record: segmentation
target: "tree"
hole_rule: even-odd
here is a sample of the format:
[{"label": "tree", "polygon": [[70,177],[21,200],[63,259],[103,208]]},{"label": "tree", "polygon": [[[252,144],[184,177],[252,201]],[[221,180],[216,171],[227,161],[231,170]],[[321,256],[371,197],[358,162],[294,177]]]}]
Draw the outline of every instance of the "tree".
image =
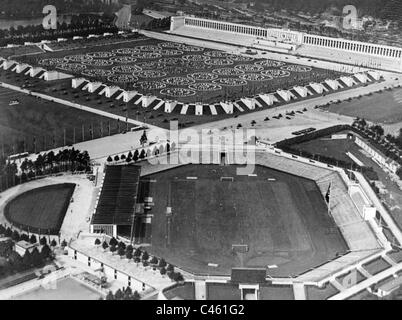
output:
[{"label": "tree", "polygon": [[51,244],[50,242],[50,246],[54,248],[55,247],[57,246],[57,243],[55,239],[52,239]]},{"label": "tree", "polygon": [[34,267],[38,267],[42,266],[43,262],[41,255],[39,252],[38,248],[34,248],[31,253],[32,260],[32,264]]},{"label": "tree", "polygon": [[139,151],[137,150],[135,150],[133,157],[134,162],[138,161],[139,157]]},{"label": "tree", "polygon": [[[112,162],[113,160],[111,156],[110,156],[107,158],[107,162]],[[109,293],[111,293],[110,291]]]},{"label": "tree", "polygon": [[28,251],[30,250],[26,250],[24,255],[23,258],[22,262],[24,266],[28,268],[32,266],[32,256],[30,252]]},{"label": "tree", "polygon": [[126,257],[129,261],[130,260],[133,258],[133,253],[130,251],[126,251]]},{"label": "tree", "polygon": [[167,264],[165,260],[162,258],[159,263],[159,267],[163,268],[166,267]]},{"label": "tree", "polygon": [[169,264],[167,268],[167,271],[170,272],[174,272],[174,266],[170,264]]},{"label": "tree", "polygon": [[109,250],[111,250],[109,251],[113,253],[116,252],[117,248],[115,245],[111,245]]},{"label": "tree", "polygon": [[124,295],[123,300],[131,300],[132,296],[133,292],[132,294],[132,290],[129,286],[125,288],[126,289],[122,291],[124,291]]},{"label": "tree", "polygon": [[141,298],[139,293],[136,291],[134,291],[132,298],[132,300],[140,300],[140,298]]},{"label": "tree", "polygon": [[29,236],[28,235],[24,233],[24,235],[23,233],[20,237],[20,240],[24,241],[29,242]]},{"label": "tree", "polygon": [[117,252],[120,257],[123,257],[125,254],[125,249],[121,247],[119,247],[118,250],[118,252]]},{"label": "tree", "polygon": [[29,240],[30,243],[33,244],[37,243],[37,239],[35,235],[33,234],[32,234]]},{"label": "tree", "polygon": [[109,242],[109,246],[113,246],[111,245],[117,246],[118,244],[117,240],[113,237],[112,237]]},{"label": "tree", "polygon": [[123,243],[125,242],[120,241],[118,244],[119,249],[120,248],[123,248],[125,251],[126,247],[127,246]]},{"label": "tree", "polygon": [[163,266],[160,270],[160,273],[162,276],[166,274],[167,272],[165,268]]},{"label": "tree", "polygon": [[134,257],[140,257],[142,253],[140,249],[141,248],[137,248],[134,253]]},{"label": "tree", "polygon": [[109,290],[108,294],[107,294],[105,299],[108,300],[115,300],[113,293],[110,291]]},{"label": "tree", "polygon": [[16,230],[14,230],[12,234],[12,240],[16,242],[20,241],[20,235],[18,231]]},{"label": "tree", "polygon": [[114,161],[119,161],[120,159],[118,155],[117,154],[114,158]]},{"label": "tree", "polygon": [[99,244],[100,246],[101,242],[97,237],[94,243],[97,247]]},{"label": "tree", "polygon": [[65,239],[64,239],[61,244],[61,245],[63,248],[67,246],[67,243]]},{"label": "tree", "polygon": [[102,247],[105,251],[109,246],[105,240],[102,244]]},{"label": "tree", "polygon": [[45,245],[47,244],[47,239],[44,237],[43,236],[40,240],[40,245],[44,246]]},{"label": "tree", "polygon": [[149,258],[149,253],[148,255],[147,251],[143,251],[145,252],[142,254],[142,259],[143,261],[147,261]]},{"label": "tree", "polygon": [[151,264],[156,264],[154,265],[158,264],[158,260],[154,255],[150,261]]},{"label": "tree", "polygon": [[5,236],[9,238],[11,238],[13,234],[12,229],[9,227],[8,227],[5,232]]},{"label": "tree", "polygon": [[139,159],[144,159],[146,156],[145,148],[144,150],[143,148],[139,156]]},{"label": "tree", "polygon": [[115,300],[122,300],[124,296],[123,291],[122,293],[121,289],[118,289],[115,294],[114,296]]},{"label": "tree", "polygon": [[172,274],[171,279],[177,282],[181,282],[185,280],[184,279],[181,273],[179,272],[172,272]]},{"label": "tree", "polygon": [[23,265],[23,260],[21,256],[15,251],[12,251],[9,256],[8,258],[8,262],[12,265],[13,268],[17,270],[21,270],[21,268]]},{"label": "tree", "polygon": [[51,257],[51,250],[50,248],[46,243],[42,248],[40,253],[43,260],[45,260]]},{"label": "tree", "polygon": [[147,142],[148,140],[147,136],[146,131],[145,129],[140,139],[140,143],[143,147]]}]

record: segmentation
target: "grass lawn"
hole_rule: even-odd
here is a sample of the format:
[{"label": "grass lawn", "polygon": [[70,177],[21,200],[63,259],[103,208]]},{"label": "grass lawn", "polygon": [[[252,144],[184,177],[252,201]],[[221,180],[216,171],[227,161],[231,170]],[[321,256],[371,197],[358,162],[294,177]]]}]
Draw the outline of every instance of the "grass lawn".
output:
[{"label": "grass lawn", "polygon": [[260,286],[260,299],[263,300],[294,300],[294,296],[293,287],[291,286],[286,286],[272,285],[270,286]]},{"label": "grass lawn", "polygon": [[386,124],[390,124],[397,123],[402,121],[402,102],[398,101],[402,96],[402,89],[396,89],[392,91],[385,91],[381,93],[375,93],[370,96],[365,96],[358,99],[354,99],[349,102],[343,102],[339,104],[333,104],[327,109],[331,112],[349,116],[363,118],[370,121]]},{"label": "grass lawn", "polygon": [[[322,155],[350,163],[353,163],[353,160],[345,153],[350,152],[357,158],[362,162],[361,158],[364,158],[360,151],[359,152],[360,148],[351,140],[343,139],[332,139],[328,136],[312,140],[293,145],[292,144],[292,149],[301,151],[305,151],[318,156]],[[341,132],[338,134],[347,133],[345,132]]]},{"label": "grass lawn", "polygon": [[374,275],[385,270],[386,269],[390,267],[390,265],[388,262],[381,258],[378,258],[368,263],[363,265],[363,268],[369,272],[370,274]]},{"label": "grass lawn", "polygon": [[5,208],[5,215],[8,221],[13,224],[22,229],[37,233],[47,234],[48,233],[57,235],[60,229],[68,207],[71,198],[75,188],[75,184],[58,184],[35,189],[31,190],[20,195],[15,198],[8,203]]},{"label": "grass lawn", "polygon": [[[149,213],[153,214],[152,231],[145,232],[150,236],[145,240],[151,242],[150,252],[154,253],[179,266],[201,273],[228,274],[233,267],[265,267],[269,265],[277,265],[278,269],[270,269],[269,274],[286,276],[300,273],[305,270],[323,263],[345,251],[347,247],[333,221],[328,215],[325,202],[314,182],[261,166],[256,167],[256,177],[236,176],[236,166],[200,165],[189,165],[141,178],[140,191],[145,190],[142,195],[152,197],[155,205]],[[232,244],[246,244],[250,247],[247,253],[232,253]],[[173,214],[168,235],[166,212],[166,206],[171,206]],[[234,182],[220,181],[220,177],[234,177]],[[208,267],[208,263],[216,263],[218,267]],[[187,177],[197,177],[197,180],[188,180]],[[277,181],[268,181],[270,177]]]},{"label": "grass lawn", "polygon": [[[110,122],[110,134],[116,134],[120,130],[126,129],[126,125],[122,124],[118,125],[117,120],[107,118],[91,113],[48,101],[35,98],[31,96],[13,91],[8,89],[0,88],[0,145],[4,146],[6,154],[19,153],[24,152],[24,140],[25,142],[25,150],[31,152],[35,151],[35,142],[37,152],[54,148],[64,146],[64,130],[67,145],[93,139],[90,131],[92,127],[94,139],[102,136],[102,131],[104,136],[108,135],[108,127]],[[10,100],[19,99],[20,104],[11,106],[9,104]],[[129,124],[129,129],[133,126]]]},{"label": "grass lawn", "polygon": [[308,301],[309,300],[325,300],[333,296],[339,292],[332,284],[328,283],[322,288],[321,288],[314,286],[306,286],[305,288]]},{"label": "grass lawn", "polygon": [[186,300],[195,300],[195,287],[194,283],[189,283],[187,282],[186,284],[180,285],[175,286],[175,287],[164,292],[164,294],[168,299],[169,300],[175,299],[176,298]]}]

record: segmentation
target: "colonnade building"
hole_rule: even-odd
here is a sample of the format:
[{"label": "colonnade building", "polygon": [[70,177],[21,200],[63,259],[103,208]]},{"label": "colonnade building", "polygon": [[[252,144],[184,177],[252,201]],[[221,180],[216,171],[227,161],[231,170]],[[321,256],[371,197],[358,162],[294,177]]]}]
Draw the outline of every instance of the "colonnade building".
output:
[{"label": "colonnade building", "polygon": [[400,72],[402,71],[402,48],[337,38],[326,37],[288,30],[273,28],[264,28],[201,18],[182,16],[172,18],[170,33],[184,35],[214,41],[241,45],[269,51],[293,54],[348,64],[358,66]]}]

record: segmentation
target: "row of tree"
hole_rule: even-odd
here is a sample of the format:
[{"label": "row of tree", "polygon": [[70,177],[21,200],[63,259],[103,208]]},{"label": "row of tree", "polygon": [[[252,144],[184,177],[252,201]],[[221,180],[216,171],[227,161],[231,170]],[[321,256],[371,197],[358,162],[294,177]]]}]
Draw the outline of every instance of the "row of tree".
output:
[{"label": "row of tree", "polygon": [[80,0],[69,1],[63,0],[28,0],[30,1],[22,0],[2,0],[0,3],[0,13],[2,18],[10,18],[14,19],[21,18],[27,19],[32,18],[38,18],[43,17],[42,10],[45,5],[53,5],[56,7],[59,14],[83,13],[90,12],[104,12],[110,15],[118,9],[118,5],[111,1],[109,2],[101,0],[90,0],[92,1]]},{"label": "row of tree", "polygon": [[401,167],[397,172],[397,174],[402,180],[402,159],[400,158],[402,155],[402,127],[399,132],[396,136],[389,134],[385,134],[385,130],[382,126],[377,124],[371,125],[363,118],[356,118],[352,125],[355,129],[356,128],[361,131],[361,133],[371,140],[372,144],[378,149],[386,156],[397,162]]},{"label": "row of tree", "polygon": [[12,27],[9,29],[0,29],[0,46],[5,46],[8,44],[15,44],[20,45],[26,42],[39,42],[44,39],[49,40],[56,40],[61,37],[70,38],[77,36],[86,37],[90,34],[116,33],[119,31],[113,23],[114,16],[108,16],[90,15],[86,14],[82,15],[72,16],[70,23],[64,22],[58,24],[56,29],[45,30],[41,24],[37,25],[18,26],[17,28]]},{"label": "row of tree", "polygon": [[35,178],[35,177],[62,172],[89,172],[91,168],[89,155],[87,151],[82,152],[73,148],[61,150],[56,154],[52,151],[37,156],[36,160],[24,159],[20,166],[21,174],[19,174],[18,167],[15,161],[11,162],[5,157],[0,157],[0,192],[19,184]]},{"label": "row of tree", "polygon": [[61,150],[56,154],[52,151],[43,154],[39,154],[35,160],[26,159],[21,163],[20,168],[23,174],[40,175],[53,173],[63,171],[90,171],[90,159],[89,155],[87,151],[82,152],[73,148],[71,149],[65,149]]},{"label": "row of tree", "polygon": [[185,280],[180,272],[175,272],[174,266],[166,263],[166,262],[162,257],[160,260],[155,256],[150,257],[147,251],[143,251],[139,248],[134,249],[133,245],[125,245],[125,243],[121,241],[119,243],[114,237],[109,240],[109,244],[106,240],[102,244],[98,237],[95,241],[95,246],[101,246],[105,250],[109,249],[109,251],[113,253],[117,253],[121,258],[125,258],[129,260],[133,260],[136,264],[142,262],[143,266],[146,267],[151,266],[154,270],[159,269],[161,276],[168,275],[168,277],[174,281],[179,282]]},{"label": "row of tree", "polygon": [[[35,234],[31,234],[30,236],[26,233],[19,233],[18,230],[14,230],[9,227],[5,227],[4,225],[0,225],[0,235],[10,239],[15,242],[24,241],[34,244],[38,243],[38,240]],[[46,237],[43,237],[39,239],[39,243],[42,247],[43,246],[49,243]],[[57,246],[57,241],[54,239],[52,239],[49,244],[53,248]],[[61,245],[63,247],[67,246],[67,243],[64,239]],[[1,250],[0,251],[0,256],[4,256]]]},{"label": "row of tree", "polygon": [[30,237],[25,233],[20,235],[16,230],[12,230],[1,225],[0,226],[0,235],[11,238],[9,240],[0,242],[0,257],[5,258],[7,263],[0,265],[0,277],[5,277],[15,273],[28,270],[32,268],[39,268],[44,266],[44,265],[55,258],[50,247],[54,247],[58,244],[53,239],[49,247],[47,243],[47,239],[43,237],[40,240],[40,250],[36,246],[32,251],[26,250],[24,256],[21,257],[14,249],[15,242],[22,240],[24,240],[33,244],[37,243],[36,236],[32,235]]},{"label": "row of tree", "polygon": [[158,147],[154,146],[156,147],[146,149],[142,149],[141,152],[137,149],[133,152],[130,151],[127,155],[123,154],[119,156],[120,155],[115,155],[114,157],[110,156],[107,158],[107,162],[111,163],[112,162],[125,161],[128,163],[135,162],[143,160],[152,156],[159,155],[164,153],[168,153],[171,151],[175,150],[175,144],[174,142],[171,144],[167,143],[165,147],[165,145],[161,145]]},{"label": "row of tree", "polygon": [[119,289],[113,294],[110,290],[105,299],[106,300],[140,300],[140,294],[136,291],[133,292],[131,288],[129,287],[125,287],[127,288]]}]

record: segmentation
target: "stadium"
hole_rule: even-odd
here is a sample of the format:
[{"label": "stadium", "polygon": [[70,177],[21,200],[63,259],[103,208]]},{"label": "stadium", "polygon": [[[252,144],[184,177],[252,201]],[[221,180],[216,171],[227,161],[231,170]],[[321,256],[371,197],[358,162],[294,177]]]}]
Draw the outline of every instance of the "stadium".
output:
[{"label": "stadium", "polygon": [[300,285],[304,294],[331,297],[350,289],[347,283],[350,279],[347,275],[354,272],[364,273],[359,282],[369,277],[361,269],[364,264],[376,265],[384,259],[389,260],[396,242],[385,238],[378,221],[378,213],[371,196],[367,192],[364,178],[357,173],[354,181],[341,169],[285,153],[276,149],[257,147],[255,172],[244,176],[236,175],[237,164],[230,152],[218,150],[210,163],[161,166],[141,162],[137,165],[107,165],[98,203],[92,218],[91,231],[95,233],[107,233],[111,236],[133,238],[136,245],[146,248],[152,255],[165,258],[188,275],[190,280],[183,287],[166,290],[166,296],[189,299],[193,294],[211,298],[227,292],[221,298],[237,296],[257,298],[274,290],[286,294],[290,289],[293,300]]}]

